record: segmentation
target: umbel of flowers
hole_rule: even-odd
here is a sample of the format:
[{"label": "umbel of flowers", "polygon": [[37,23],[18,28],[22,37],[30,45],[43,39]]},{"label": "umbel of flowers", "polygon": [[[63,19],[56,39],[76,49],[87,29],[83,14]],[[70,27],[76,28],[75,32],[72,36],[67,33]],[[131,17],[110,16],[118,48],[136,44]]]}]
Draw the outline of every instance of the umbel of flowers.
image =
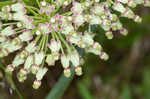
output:
[{"label": "umbel of flowers", "polygon": [[[24,3],[24,2],[20,0],[15,2],[11,5],[6,5],[1,8],[0,17],[0,57],[2,58],[8,56],[10,53],[17,52],[17,54],[14,59],[6,68],[6,72],[10,73],[14,71],[15,69],[19,67],[21,68],[17,76],[19,81],[22,82],[27,79],[27,74],[32,73],[36,75],[36,78],[33,84],[33,88],[38,89],[41,84],[41,80],[48,70],[45,65],[46,63],[50,66],[55,65],[56,61],[60,60],[63,68],[64,68],[64,75],[68,78],[71,74],[71,63],[75,67],[75,71],[76,75],[82,75],[82,70],[81,66],[84,62],[82,56],[80,56],[76,48],[78,47],[83,49],[87,52],[89,52],[99,56],[102,60],[108,60],[109,56],[104,52],[101,45],[93,39],[96,34],[91,32],[91,25],[100,25],[106,32],[105,34],[108,39],[113,39],[113,31],[120,31],[121,34],[125,36],[129,33],[123,26],[118,17],[125,17],[132,19],[136,22],[140,22],[143,20],[139,16],[134,13],[131,9],[136,7],[138,4],[142,4],[145,6],[150,6],[150,1],[148,0],[103,0],[103,2],[99,0],[77,0],[79,1],[71,0],[49,0],[49,2],[43,1],[40,2],[37,0],[37,7],[31,6]],[[79,31],[79,28],[84,26],[88,25],[89,28],[83,32]],[[113,11],[118,11],[120,14],[120,16],[117,16]]]}]

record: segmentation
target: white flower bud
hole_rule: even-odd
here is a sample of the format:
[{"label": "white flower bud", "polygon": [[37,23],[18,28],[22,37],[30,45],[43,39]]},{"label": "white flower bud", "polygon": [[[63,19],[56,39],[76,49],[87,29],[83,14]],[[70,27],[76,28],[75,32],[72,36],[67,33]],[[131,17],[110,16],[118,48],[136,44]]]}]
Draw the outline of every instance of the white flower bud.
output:
[{"label": "white flower bud", "polygon": [[21,68],[18,74],[19,77],[23,77],[23,76],[27,75],[28,71],[24,68]]},{"label": "white flower bud", "polygon": [[7,66],[5,72],[10,73],[14,71],[14,67],[13,64],[11,64]]},{"label": "white flower bud", "polygon": [[36,52],[34,55],[34,62],[36,65],[40,65],[42,62],[45,56],[44,52],[42,51],[38,53]]},{"label": "white flower bud", "polygon": [[8,56],[9,52],[7,48],[5,49],[1,49],[0,52],[0,57],[3,57]]},{"label": "white flower bud", "polygon": [[33,42],[29,43],[25,49],[27,52],[32,53],[36,51],[37,50],[36,43],[35,41],[31,41]]},{"label": "white flower bud", "polygon": [[73,52],[69,53],[70,60],[75,67],[78,66],[79,66],[80,62],[79,58],[80,60],[80,57],[77,51],[71,51]]},{"label": "white flower bud", "polygon": [[82,41],[88,46],[92,45],[94,43],[93,36],[91,35],[87,32],[86,31],[82,37]]},{"label": "white flower bud", "polygon": [[14,34],[15,34],[15,32],[12,28],[12,26],[10,26],[6,27],[6,28],[2,30],[0,35],[5,36],[10,36]]},{"label": "white flower bud", "polygon": [[26,60],[24,65],[24,69],[29,70],[31,66],[33,63],[33,55],[29,55],[31,56],[28,56]]},{"label": "white flower bud", "polygon": [[120,34],[124,35],[122,36],[127,36],[128,32],[127,29],[123,28],[122,30],[121,28]]},{"label": "white flower bud", "polygon": [[17,55],[16,55],[12,63],[15,67],[17,67],[22,64],[24,63],[25,59],[21,58],[20,55],[21,54]]},{"label": "white flower bud", "polygon": [[82,68],[80,66],[76,66],[78,67],[75,67],[75,71],[76,75],[81,76],[82,74]]},{"label": "white flower bud", "polygon": [[62,33],[66,35],[67,35],[72,32],[74,31],[74,27],[70,24],[69,25],[67,24],[63,24],[63,28],[61,32]]},{"label": "white flower bud", "polygon": [[41,81],[39,80],[35,80],[32,86],[33,86],[34,89],[38,89],[41,85]]},{"label": "white flower bud", "polygon": [[21,76],[17,75],[18,81],[22,83],[27,79],[27,75]]},{"label": "white flower bud", "polygon": [[43,76],[45,75],[48,70],[47,68],[40,68],[37,73],[36,76],[37,81],[38,80],[42,80]]},{"label": "white flower bud", "polygon": [[97,42],[93,43],[93,45],[87,49],[86,48],[87,52],[90,52],[96,55],[99,55],[100,54],[102,50],[102,46]]},{"label": "white flower bud", "polygon": [[71,76],[71,72],[70,68],[65,68],[64,71],[64,76],[66,77],[70,77]]},{"label": "white flower bud", "polygon": [[69,66],[69,60],[70,62],[68,55],[66,55],[62,54],[61,57],[61,63],[63,67],[64,68],[68,68]]},{"label": "white flower bud", "polygon": [[31,67],[31,72],[34,74],[36,74],[40,68],[39,65],[33,64]]},{"label": "white flower bud", "polygon": [[28,41],[32,40],[33,36],[32,38],[32,35],[30,31],[27,31],[23,32],[23,34],[19,35],[19,38],[23,41]]},{"label": "white flower bud", "polygon": [[20,3],[18,3],[11,5],[11,7],[12,11],[16,11],[19,12],[24,9],[24,5]]},{"label": "white flower bud", "polygon": [[82,25],[85,21],[83,15],[79,15],[81,14],[78,15],[73,18],[73,23],[74,23],[78,26]]},{"label": "white flower bud", "polygon": [[55,18],[51,18],[50,21],[51,23],[55,23]]},{"label": "white flower bud", "polygon": [[0,42],[4,42],[8,39],[4,36],[1,36],[0,34]]},{"label": "white flower bud", "polygon": [[119,12],[124,13],[126,9],[121,3],[117,2],[118,3],[114,3],[113,8],[115,10]]},{"label": "white flower bud", "polygon": [[113,37],[113,35],[111,31],[109,31],[105,33],[105,35],[108,39],[112,39]]},{"label": "white flower bud", "polygon": [[41,6],[43,6],[43,7],[47,5],[47,2],[46,1],[42,1],[41,3],[40,1]]},{"label": "white flower bud", "polygon": [[97,24],[101,24],[102,22],[101,18],[98,16],[93,15],[93,17],[92,15],[89,21],[90,24],[92,25]]},{"label": "white flower bud", "polygon": [[53,55],[47,55],[46,61],[49,66],[55,65],[55,61],[56,61]]},{"label": "white flower bud", "polygon": [[134,21],[140,23],[142,22],[142,18],[137,15],[134,16]]},{"label": "white flower bud", "polygon": [[73,2],[73,7],[70,9],[75,13],[83,13],[81,12],[85,9],[83,9],[81,3],[75,2]]},{"label": "white flower bud", "polygon": [[61,47],[61,43],[58,39],[58,41],[52,39],[49,46],[48,46],[51,50],[53,52],[59,52],[59,51]]},{"label": "white flower bud", "polygon": [[109,59],[108,53],[107,55],[105,52],[101,52],[99,56],[100,56],[100,58],[106,61]]}]

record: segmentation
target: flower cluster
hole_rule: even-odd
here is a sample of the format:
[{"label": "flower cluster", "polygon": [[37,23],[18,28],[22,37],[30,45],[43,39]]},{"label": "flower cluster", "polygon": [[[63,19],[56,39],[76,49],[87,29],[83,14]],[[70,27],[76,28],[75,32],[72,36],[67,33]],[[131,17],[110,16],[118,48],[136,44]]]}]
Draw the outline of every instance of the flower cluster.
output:
[{"label": "flower cluster", "polygon": [[[0,57],[7,57],[10,53],[17,52],[17,54],[11,64],[7,65],[6,72],[10,73],[14,71],[15,69],[19,67],[21,68],[17,76],[19,81],[22,82],[27,79],[27,74],[32,73],[36,75],[36,79],[33,84],[33,88],[38,89],[41,84],[41,80],[48,70],[45,66],[44,66],[46,62],[50,67],[56,64],[54,63],[60,59],[62,65],[64,69],[64,75],[69,78],[71,74],[71,66],[74,66],[76,75],[82,75],[82,65],[84,61],[82,57],[78,52],[77,48],[81,48],[85,50],[85,52],[89,52],[99,56],[102,60],[108,60],[109,56],[103,50],[102,46],[97,42],[93,39],[95,35],[91,30],[91,25],[100,25],[106,32],[105,34],[108,39],[113,39],[113,31],[120,31],[121,34],[125,36],[129,33],[123,26],[119,19],[118,15],[113,12],[118,11],[122,17],[126,17],[132,19],[136,22],[140,22],[143,20],[139,16],[134,13],[131,9],[136,7],[138,4],[142,4],[145,6],[150,6],[150,0],[107,0],[102,2],[99,0],[77,0],[79,1],[71,0],[49,0],[49,2],[44,1],[44,0],[40,2],[37,0],[37,6],[39,7],[34,7],[26,4],[22,1],[14,1],[13,4],[4,6],[1,8],[0,17]],[[80,31],[79,27],[87,26],[88,24],[88,28],[84,31]]]}]

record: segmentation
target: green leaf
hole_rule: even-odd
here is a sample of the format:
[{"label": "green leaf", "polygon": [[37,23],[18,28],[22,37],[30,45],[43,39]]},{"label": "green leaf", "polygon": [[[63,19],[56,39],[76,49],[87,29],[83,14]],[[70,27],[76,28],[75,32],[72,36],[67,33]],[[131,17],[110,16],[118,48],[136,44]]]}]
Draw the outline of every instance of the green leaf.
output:
[{"label": "green leaf", "polygon": [[131,94],[131,93],[130,89],[128,85],[125,85],[123,88],[123,90],[121,94],[121,99],[132,99]]},{"label": "green leaf", "polygon": [[78,90],[80,94],[82,97],[82,99],[96,99],[94,98],[93,97],[88,89],[85,85],[86,84],[81,83],[83,82],[78,82],[77,86],[78,88]]},{"label": "green leaf", "polygon": [[65,77],[64,74],[62,74],[58,81],[52,89],[48,95],[45,99],[61,99],[61,98],[65,91],[67,89],[71,82],[73,78],[75,73],[74,72],[74,68],[72,68],[71,72],[72,72],[71,76],[68,78]]}]

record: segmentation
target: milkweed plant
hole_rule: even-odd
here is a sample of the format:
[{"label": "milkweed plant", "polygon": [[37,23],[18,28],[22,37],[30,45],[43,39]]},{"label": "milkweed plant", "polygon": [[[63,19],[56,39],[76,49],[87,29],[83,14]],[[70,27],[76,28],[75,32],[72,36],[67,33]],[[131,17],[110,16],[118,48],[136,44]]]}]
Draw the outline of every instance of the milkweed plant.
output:
[{"label": "milkweed plant", "polygon": [[[139,24],[142,20],[142,18],[133,12],[133,8],[140,4],[150,8],[150,0],[46,0],[40,1],[36,0],[37,6],[32,6],[25,3],[24,0],[13,0],[14,3],[3,6],[0,10],[0,57],[3,58],[9,56],[10,53],[15,53],[16,55],[13,60],[6,68],[6,73],[12,73],[16,68],[20,68],[19,72],[17,73],[17,77],[20,82],[24,82],[27,78],[27,74],[32,73],[37,77],[33,83],[33,88],[38,89],[41,84],[41,80],[48,70],[47,65],[50,66],[54,66],[56,61],[60,60],[63,68],[64,68],[64,75],[69,78],[71,74],[71,65],[74,66],[75,74],[79,76],[82,75],[82,66],[84,62],[83,58],[78,52],[77,48],[81,48],[86,52],[92,53],[99,56],[103,60],[108,60],[109,56],[103,49],[100,43],[94,41],[94,36],[99,34],[91,32],[91,26],[96,25],[100,25],[105,32],[106,38],[111,39],[114,37],[113,34],[114,31],[120,31],[120,34],[126,36],[128,33],[127,29],[125,29],[119,19],[121,17],[125,17],[129,19],[132,19]],[[88,27],[82,31],[79,29],[83,27]]]}]

